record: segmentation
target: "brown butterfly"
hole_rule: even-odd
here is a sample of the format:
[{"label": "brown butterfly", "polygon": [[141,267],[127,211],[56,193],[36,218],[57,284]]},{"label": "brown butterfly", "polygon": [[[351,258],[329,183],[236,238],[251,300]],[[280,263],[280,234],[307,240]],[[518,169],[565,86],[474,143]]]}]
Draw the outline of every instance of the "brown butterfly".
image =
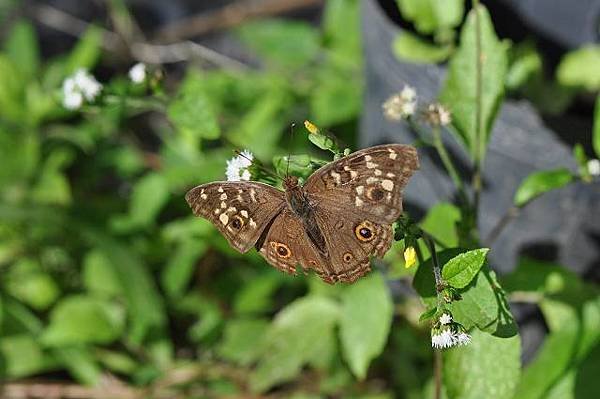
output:
[{"label": "brown butterfly", "polygon": [[195,187],[186,194],[186,199],[196,216],[201,216],[212,222],[235,249],[245,254],[253,245],[271,265],[287,273],[295,274],[298,263],[305,270],[313,269],[325,282],[332,284],[339,281],[352,283],[370,270],[370,256],[383,257],[391,245],[393,237],[392,224],[402,212],[402,190],[419,164],[416,149],[407,145],[391,144],[372,147],[353,153],[320,168],[309,177],[304,185],[300,186],[297,177],[289,176],[283,180],[284,192],[263,183],[247,181],[215,182]]}]

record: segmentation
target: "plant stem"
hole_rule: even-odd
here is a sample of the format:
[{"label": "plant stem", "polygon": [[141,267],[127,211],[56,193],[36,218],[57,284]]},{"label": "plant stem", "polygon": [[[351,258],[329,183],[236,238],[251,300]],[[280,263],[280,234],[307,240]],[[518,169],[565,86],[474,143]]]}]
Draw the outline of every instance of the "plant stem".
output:
[{"label": "plant stem", "polygon": [[477,220],[477,211],[479,207],[481,188],[482,188],[481,179],[481,164],[483,155],[482,118],[483,105],[482,90],[482,60],[481,37],[481,26],[479,10],[479,0],[473,0],[473,10],[475,10],[475,42],[476,46],[475,50],[476,56],[476,84],[475,88],[476,92],[475,123],[475,140],[474,163],[474,172],[472,182],[474,193],[473,204],[475,211],[475,220]]},{"label": "plant stem", "polygon": [[455,185],[459,192],[461,199],[465,204],[465,206],[469,206],[468,198],[463,182],[460,177],[445,147],[441,138],[441,130],[439,127],[435,127],[432,129],[433,133],[433,144],[438,153],[443,164],[445,168]]},{"label": "plant stem", "polygon": [[520,212],[521,208],[515,206],[511,206],[493,228],[489,234],[485,241],[486,245],[491,247],[492,245],[499,236],[506,226],[516,217],[517,217]]},{"label": "plant stem", "polygon": [[441,392],[442,364],[442,360],[441,351],[437,348],[434,352],[434,378],[435,384],[434,399],[441,399]]}]

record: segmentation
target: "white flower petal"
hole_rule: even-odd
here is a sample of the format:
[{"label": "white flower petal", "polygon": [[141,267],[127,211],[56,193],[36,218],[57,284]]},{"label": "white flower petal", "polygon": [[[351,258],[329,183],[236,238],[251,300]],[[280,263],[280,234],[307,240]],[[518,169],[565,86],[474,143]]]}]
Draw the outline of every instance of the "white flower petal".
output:
[{"label": "white flower petal", "polygon": [[456,337],[456,344],[461,345],[468,345],[471,341],[471,336],[468,334],[464,332],[460,332]]},{"label": "white flower petal", "polygon": [[446,313],[445,313],[440,316],[439,321],[442,325],[446,325],[451,323],[452,321],[452,317],[450,314]]},{"label": "white flower petal", "polygon": [[83,102],[83,95],[79,92],[69,92],[71,93],[66,93],[66,94],[63,99],[63,106],[67,109],[71,110],[75,110],[80,108]]},{"label": "white flower petal", "polygon": [[144,82],[146,78],[146,65],[143,63],[137,63],[129,70],[128,74],[131,81],[138,84]]},{"label": "white flower petal", "polygon": [[598,159],[592,159],[588,161],[587,166],[588,172],[593,176],[600,176],[600,160]]}]

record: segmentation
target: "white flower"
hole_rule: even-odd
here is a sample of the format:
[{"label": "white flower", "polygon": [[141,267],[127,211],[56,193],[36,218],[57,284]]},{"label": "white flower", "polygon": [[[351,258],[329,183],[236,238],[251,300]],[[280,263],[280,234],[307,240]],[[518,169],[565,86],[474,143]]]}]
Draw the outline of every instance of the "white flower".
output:
[{"label": "white flower", "polygon": [[417,99],[416,98],[416,90],[412,87],[408,85],[405,85],[401,91],[400,93],[400,97],[404,100],[408,102],[412,102]]},{"label": "white flower", "polygon": [[592,159],[587,162],[587,168],[590,175],[595,176],[600,176],[600,160],[598,159]]},{"label": "white flower", "polygon": [[425,112],[426,119],[431,125],[440,126],[445,126],[451,123],[451,114],[449,110],[442,105],[438,103],[433,103],[428,106],[426,113]]},{"label": "white flower", "polygon": [[460,332],[456,337],[455,344],[462,345],[466,345],[470,343],[471,341],[471,336],[465,332]]},{"label": "white flower", "polygon": [[446,313],[445,313],[441,315],[439,319],[440,324],[445,325],[450,324],[452,321],[452,317],[450,314]]},{"label": "white flower", "polygon": [[146,65],[143,63],[137,63],[129,70],[128,75],[129,77],[132,82],[138,84],[144,82],[146,78]]},{"label": "white flower", "polygon": [[85,69],[79,69],[72,76],[65,79],[63,83],[63,106],[68,109],[73,110],[80,108],[83,103],[84,99],[88,101],[93,101],[99,94],[102,89],[102,85],[90,74]]},{"label": "white flower", "polygon": [[432,335],[431,339],[433,348],[437,348],[439,349],[453,347],[456,343],[457,337],[455,333],[454,333],[449,329],[444,329]]},{"label": "white flower", "polygon": [[399,120],[407,118],[415,113],[417,105],[416,94],[415,89],[407,85],[405,85],[403,89],[398,93],[388,98],[383,105],[383,109],[385,117],[391,120]]},{"label": "white flower", "polygon": [[238,181],[242,180],[249,181],[251,178],[251,172],[247,169],[251,166],[253,158],[253,154],[245,149],[237,156],[227,161],[226,174],[228,181]]}]

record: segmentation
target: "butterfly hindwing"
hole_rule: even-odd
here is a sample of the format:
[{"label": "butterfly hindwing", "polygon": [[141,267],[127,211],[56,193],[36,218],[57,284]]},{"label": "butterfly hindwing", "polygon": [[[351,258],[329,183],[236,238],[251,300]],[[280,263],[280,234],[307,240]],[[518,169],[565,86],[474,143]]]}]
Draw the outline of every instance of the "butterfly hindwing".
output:
[{"label": "butterfly hindwing", "polygon": [[185,198],[196,216],[204,217],[213,223],[225,237],[233,248],[243,253],[247,252],[258,240],[265,228],[285,205],[284,193],[266,184],[255,182],[214,182],[193,188],[187,193]]}]

